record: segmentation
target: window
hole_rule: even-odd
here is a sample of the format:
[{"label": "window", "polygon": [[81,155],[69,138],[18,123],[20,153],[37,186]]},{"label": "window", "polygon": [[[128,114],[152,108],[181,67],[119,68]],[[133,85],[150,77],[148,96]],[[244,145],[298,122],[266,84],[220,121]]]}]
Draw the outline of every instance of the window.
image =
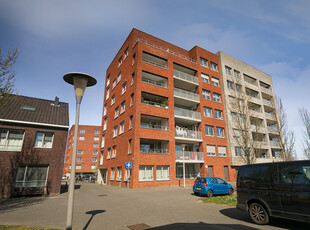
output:
[{"label": "window", "polygon": [[240,78],[240,72],[236,70],[234,70],[234,77],[239,78]]},{"label": "window", "polygon": [[77,157],[76,160],[77,162],[81,162],[82,161],[82,157]]},{"label": "window", "polygon": [[80,155],[84,154],[83,153],[83,150],[78,150],[77,154]]},{"label": "window", "polygon": [[107,103],[106,105],[105,103],[104,108],[103,116],[106,116],[107,112]]},{"label": "window", "polygon": [[115,112],[114,119],[116,119],[119,115],[119,107],[117,107],[115,108]]},{"label": "window", "polygon": [[80,129],[80,133],[83,133],[84,135],[85,131],[84,129]]},{"label": "window", "polygon": [[213,145],[207,145],[207,156],[216,156],[215,146]]},{"label": "window", "polygon": [[114,180],[115,176],[115,168],[113,167],[112,166],[111,171],[110,180]]},{"label": "window", "polygon": [[101,148],[103,148],[105,144],[105,135],[103,133],[102,137]]},{"label": "window", "polygon": [[130,99],[130,107],[133,106],[134,102],[134,94],[132,92]]},{"label": "window", "polygon": [[120,136],[123,132],[124,134],[124,123],[126,122],[122,121],[120,124],[119,134]]},{"label": "window", "polygon": [[136,54],[133,54],[132,65],[136,64],[135,63],[135,60]]},{"label": "window", "polygon": [[130,116],[129,125],[129,130],[133,128],[133,116]]},{"label": "window", "polygon": [[107,118],[105,118],[104,121],[103,131],[105,131],[107,128]]},{"label": "window", "polygon": [[113,137],[114,139],[117,135],[118,131],[118,126],[116,125],[113,130]]},{"label": "window", "polygon": [[53,133],[49,133],[37,132],[36,137],[35,143],[35,147],[40,148],[52,148],[53,137]]},{"label": "window", "polygon": [[139,181],[153,181],[153,166],[151,165],[140,165],[139,168]]},{"label": "window", "polygon": [[206,107],[204,107],[204,115],[205,117],[209,117],[212,118],[213,117],[212,114],[212,108]]},{"label": "window", "polygon": [[160,165],[156,166],[156,180],[169,180],[169,166],[167,165]]},{"label": "window", "polygon": [[117,181],[121,181],[122,179],[122,167],[117,167],[117,175],[116,179]]},{"label": "window", "polygon": [[127,169],[126,171],[125,169],[124,181],[130,181],[131,169]]},{"label": "window", "polygon": [[232,82],[228,80],[227,81],[227,88],[233,90],[234,88],[234,86],[233,82]]},{"label": "window", "polygon": [[134,83],[135,77],[135,73],[133,73],[132,76],[131,81],[131,85],[135,84]]},{"label": "window", "polygon": [[208,61],[205,59],[200,57],[200,65],[205,67],[208,68]]},{"label": "window", "polygon": [[108,86],[106,94],[106,101],[109,97],[109,92],[110,94],[109,88]]},{"label": "window", "polygon": [[121,104],[121,108],[120,113],[121,114],[125,112],[126,103],[124,100]]},{"label": "window", "polygon": [[98,150],[93,150],[93,155],[98,155]]},{"label": "window", "polygon": [[98,148],[99,145],[96,143],[94,143],[93,146],[94,148]]},{"label": "window", "polygon": [[128,143],[128,154],[131,154],[132,152],[132,139],[130,139]]},{"label": "window", "polygon": [[37,187],[46,186],[47,177],[48,173],[48,166],[19,166],[17,172],[15,184],[15,187]]},{"label": "window", "polygon": [[215,114],[215,118],[218,119],[222,120],[223,118],[222,111],[220,110],[216,110],[215,108],[214,112]]},{"label": "window", "polygon": [[97,157],[92,157],[92,162],[97,162]]},{"label": "window", "polygon": [[115,102],[115,94],[114,94],[111,99],[111,107]]},{"label": "window", "polygon": [[219,157],[227,157],[227,155],[226,146],[218,146],[218,153]]},{"label": "window", "polygon": [[99,130],[95,130],[94,133],[96,134],[100,134],[100,131]]},{"label": "window", "polygon": [[122,57],[120,57],[118,61],[118,67],[120,67],[122,63]]},{"label": "window", "polygon": [[7,151],[20,151],[22,150],[24,131],[22,130],[16,130],[0,129],[0,150]]},{"label": "window", "polygon": [[84,140],[86,138],[84,136],[80,136],[79,139],[80,140]]},{"label": "window", "polygon": [[112,88],[113,90],[116,86],[116,79],[114,79],[112,84]]},{"label": "window", "polygon": [[111,148],[108,148],[107,159],[110,159],[111,157]]},{"label": "window", "polygon": [[117,77],[117,85],[121,80],[121,73],[119,73]]},{"label": "window", "polygon": [[209,75],[202,73],[201,74],[201,78],[202,82],[208,83],[209,84],[210,83],[209,79]]},{"label": "window", "polygon": [[99,137],[95,136],[94,139],[94,141],[99,141]]},{"label": "window", "polygon": [[218,68],[216,63],[210,62],[210,69],[214,71],[218,71]]},{"label": "window", "polygon": [[213,101],[216,102],[221,103],[221,95],[216,93],[213,93]]},{"label": "window", "polygon": [[116,156],[116,145],[112,147],[112,158],[115,158]]},{"label": "window", "polygon": [[129,52],[128,50],[128,46],[124,52],[124,61],[127,57]]},{"label": "window", "polygon": [[202,95],[204,99],[211,100],[210,91],[206,90],[203,89],[202,91]]},{"label": "window", "polygon": [[226,66],[225,67],[225,71],[227,75],[232,75],[232,69],[230,67]]},{"label": "window", "polygon": [[219,79],[214,77],[211,77],[212,83],[212,85],[219,87]]},{"label": "window", "polygon": [[97,167],[97,165],[91,165],[91,169],[96,169]]},{"label": "window", "polygon": [[[81,165],[76,165],[76,169],[81,169]],[[70,166],[71,168],[71,165]]]},{"label": "window", "polygon": [[110,74],[107,78],[106,85],[107,87],[110,83]]},{"label": "window", "polygon": [[205,130],[206,136],[214,136],[214,127],[213,126],[205,125]]},{"label": "window", "polygon": [[239,147],[235,147],[235,156],[237,157],[241,157],[242,153],[241,155],[241,148]]},{"label": "window", "polygon": [[122,94],[121,92],[122,96],[126,91],[127,87],[127,82],[124,82],[122,86]]},{"label": "window", "polygon": [[217,137],[225,138],[223,137],[225,137],[224,128],[218,127],[216,127]]}]

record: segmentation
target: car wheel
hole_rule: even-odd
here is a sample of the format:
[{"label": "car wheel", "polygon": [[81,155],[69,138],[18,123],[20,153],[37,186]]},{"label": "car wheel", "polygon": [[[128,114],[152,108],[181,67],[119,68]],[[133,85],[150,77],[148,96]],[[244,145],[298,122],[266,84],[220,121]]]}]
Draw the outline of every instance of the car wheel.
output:
[{"label": "car wheel", "polygon": [[250,206],[249,210],[249,214],[252,220],[257,224],[264,225],[268,223],[269,221],[269,216],[265,208],[261,205],[257,203],[252,203]]},{"label": "car wheel", "polygon": [[233,189],[230,188],[228,191],[228,194],[231,195],[233,194]]},{"label": "car wheel", "polygon": [[212,190],[208,190],[207,192],[207,196],[210,197],[214,196],[213,195],[213,191]]},{"label": "car wheel", "polygon": [[199,196],[199,193],[195,192],[194,193],[195,196]]}]

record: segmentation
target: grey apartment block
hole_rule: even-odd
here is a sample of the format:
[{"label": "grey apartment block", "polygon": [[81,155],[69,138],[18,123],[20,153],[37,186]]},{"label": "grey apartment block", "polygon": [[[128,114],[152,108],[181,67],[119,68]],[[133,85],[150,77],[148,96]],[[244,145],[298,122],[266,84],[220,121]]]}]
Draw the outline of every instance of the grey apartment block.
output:
[{"label": "grey apartment block", "polygon": [[[278,156],[281,149],[279,142],[280,138],[280,134],[278,128],[278,117],[274,93],[271,76],[247,64],[220,51],[218,53],[221,71],[221,75],[223,86],[223,94],[225,98],[225,106],[228,136],[228,140],[230,144],[231,167],[237,167],[244,164],[241,158],[236,151],[237,144],[233,135],[234,122],[233,119],[234,112],[232,107],[230,104],[230,100],[235,97],[236,82],[246,93],[246,103],[255,107],[255,111],[247,116],[247,122],[258,119],[261,124],[259,131],[263,135],[263,139],[260,140],[261,144],[259,145],[260,153],[257,157],[255,163],[259,163],[277,161],[279,160]],[[256,129],[251,133],[255,133]]]}]

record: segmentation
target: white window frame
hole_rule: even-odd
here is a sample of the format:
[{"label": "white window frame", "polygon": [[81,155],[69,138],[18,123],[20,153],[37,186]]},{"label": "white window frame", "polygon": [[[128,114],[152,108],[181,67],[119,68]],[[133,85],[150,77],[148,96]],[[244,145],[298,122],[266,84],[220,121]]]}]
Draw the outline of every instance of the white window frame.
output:
[{"label": "white window frame", "polygon": [[[170,174],[169,176],[170,172],[169,165],[157,165],[156,168],[156,180],[159,181],[165,181],[170,180]],[[167,177],[164,177],[165,173]],[[166,171],[168,172],[163,172]]]},{"label": "white window frame", "polygon": [[[33,147],[38,148],[52,148],[53,146],[54,133],[48,132],[38,132],[36,133],[35,146]],[[44,146],[47,144],[44,142],[46,142],[45,138],[46,134],[52,134],[51,142],[48,142],[51,144],[47,146]],[[39,147],[38,142],[38,134],[43,134],[42,139],[42,143]]]},{"label": "white window frame", "polygon": [[125,123],[123,120],[120,124],[119,133],[119,135],[123,134],[125,129]]},{"label": "white window frame", "polygon": [[129,139],[128,144],[128,154],[131,154],[132,152],[132,146],[133,142],[132,139]]},{"label": "white window frame", "polygon": [[110,159],[111,159],[111,148],[108,148],[107,153],[107,160]]},{"label": "white window frame", "polygon": [[116,86],[116,79],[114,79],[112,85],[112,91]]},{"label": "white window frame", "polygon": [[[0,129],[1,133],[0,133],[2,137],[1,136],[0,143],[0,150],[3,151],[21,151],[22,149],[24,138],[24,134],[25,134],[24,130],[10,129]],[[22,136],[21,140],[19,140],[20,143],[16,144],[14,144],[19,141],[18,140],[16,141],[16,139],[11,139],[10,136],[10,132],[12,132],[13,131],[19,131]],[[14,143],[9,142],[15,142]],[[21,133],[22,131],[22,135]]]},{"label": "white window frame", "polygon": [[115,110],[114,119],[116,119],[119,115],[119,107],[116,107]]},{"label": "white window frame", "polygon": [[216,133],[217,137],[221,138],[225,138],[225,132],[223,127],[216,127]]},{"label": "white window frame", "polygon": [[103,116],[106,116],[107,112],[107,103],[106,105],[105,103],[104,108]]},{"label": "white window frame", "polygon": [[115,158],[116,158],[117,147],[115,144],[112,148],[112,156],[110,157]]},{"label": "white window frame", "polygon": [[211,61],[210,62],[210,69],[214,71],[218,72],[218,65],[215,63]]},{"label": "white window frame", "polygon": [[110,180],[114,180],[115,178],[115,168],[113,167],[112,166],[111,171]]},{"label": "white window frame", "polygon": [[[206,130],[205,133],[206,136],[209,136],[213,137],[214,135],[214,126],[209,125],[205,125],[205,130]],[[208,131],[208,134],[206,131],[209,130],[207,131],[211,130],[208,128],[211,128],[212,132],[212,133],[211,135]]]},{"label": "white window frame", "polygon": [[106,86],[108,86],[110,83],[110,74],[107,78]]},{"label": "white window frame", "polygon": [[107,89],[106,100],[110,99],[109,98],[110,90],[109,86]]},{"label": "white window frame", "polygon": [[219,103],[221,103],[221,94],[220,94],[213,92],[213,101]]},{"label": "white window frame", "polygon": [[[220,110],[215,109],[214,111],[215,117],[215,119],[223,120],[223,112]],[[220,116],[217,116],[218,113]]]},{"label": "white window frame", "polygon": [[219,80],[219,79],[215,77],[211,77],[212,83],[213,86],[220,87]]},{"label": "white window frame", "polygon": [[208,60],[204,58],[200,57],[200,65],[204,67],[208,68]]},{"label": "white window frame", "polygon": [[202,73],[201,74],[201,78],[202,82],[209,84],[210,84],[209,75]]},{"label": "white window frame", "polygon": [[118,133],[118,125],[116,125],[115,127],[114,125],[113,132],[113,138],[117,137]]},{"label": "white window frame", "polygon": [[100,138],[98,136],[94,136],[94,141],[99,141]]},{"label": "white window frame", "polygon": [[92,157],[92,162],[97,162],[98,160],[98,158],[96,157]]},{"label": "white window frame", "polygon": [[115,93],[111,98],[111,107],[115,102]]},{"label": "white window frame", "polygon": [[122,86],[122,91],[121,95],[123,95],[127,90],[127,81],[125,81]]},{"label": "white window frame", "polygon": [[117,85],[121,80],[121,72],[120,72],[117,77]]},{"label": "white window frame", "polygon": [[126,101],[124,101],[121,103],[121,107],[120,114],[124,113],[126,108]]},{"label": "white window frame", "polygon": [[211,100],[211,92],[208,90],[203,89],[202,92],[203,99],[210,100]]},{"label": "white window frame", "polygon": [[[140,165],[139,168],[139,181],[154,181],[154,177],[153,173],[154,174],[153,170],[154,166],[152,165]],[[150,167],[151,171],[150,170],[151,174],[151,177],[147,178],[147,172],[148,174],[147,170],[149,170],[148,167]]]},{"label": "white window frame", "polygon": [[85,140],[85,136],[79,136],[79,140],[84,141]]},{"label": "white window frame", "polygon": [[117,174],[116,181],[121,181],[122,179],[122,167],[120,166],[121,167],[117,167]]},{"label": "white window frame", "polygon": [[216,146],[214,145],[207,145],[207,156],[214,157],[216,157]]},{"label": "white window frame", "polygon": [[93,155],[98,155],[98,150],[93,150],[93,154],[92,152]]},{"label": "white window frame", "polygon": [[225,66],[225,72],[226,74],[231,76],[232,74],[232,68],[227,66]]},{"label": "white window frame", "polygon": [[[204,116],[207,117],[212,118],[213,116],[212,112],[212,108],[208,107],[204,107]],[[209,109],[210,113],[207,113]]]}]

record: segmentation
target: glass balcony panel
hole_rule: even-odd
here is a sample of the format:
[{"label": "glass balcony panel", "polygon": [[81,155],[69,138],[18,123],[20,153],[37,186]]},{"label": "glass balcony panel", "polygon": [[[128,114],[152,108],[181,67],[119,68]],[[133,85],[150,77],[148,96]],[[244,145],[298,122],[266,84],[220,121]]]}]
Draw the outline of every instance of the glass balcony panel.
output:
[{"label": "glass balcony panel", "polygon": [[195,93],[194,93],[184,90],[176,88],[174,88],[174,96],[180,97],[191,100],[195,101],[199,103],[200,101],[199,95]]},{"label": "glass balcony panel", "polygon": [[183,155],[183,151],[176,151],[175,153],[175,157],[176,161],[182,161],[191,162],[195,161],[204,162],[204,156],[203,152],[186,151],[184,151],[184,158]]},{"label": "glass balcony panel", "polygon": [[178,70],[173,70],[174,75],[174,79],[175,78],[187,81],[192,83],[198,85],[198,79],[197,77],[183,72]]},{"label": "glass balcony panel", "polygon": [[179,116],[189,118],[200,120],[201,120],[201,114],[198,112],[185,109],[175,107],[174,110],[174,114],[175,116]]}]

